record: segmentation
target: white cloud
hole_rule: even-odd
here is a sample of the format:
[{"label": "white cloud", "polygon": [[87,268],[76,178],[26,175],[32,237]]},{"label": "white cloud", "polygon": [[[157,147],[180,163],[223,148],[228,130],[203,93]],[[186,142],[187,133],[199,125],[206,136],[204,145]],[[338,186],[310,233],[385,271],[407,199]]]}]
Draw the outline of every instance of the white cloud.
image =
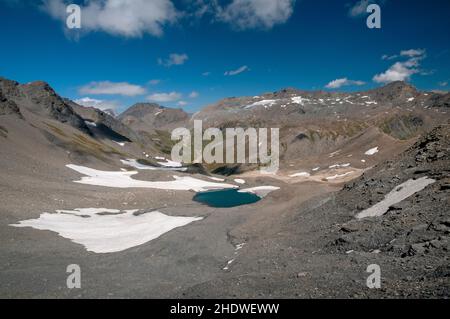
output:
[{"label": "white cloud", "polygon": [[119,107],[120,106],[117,101],[110,101],[95,99],[93,99],[89,97],[79,98],[73,101],[79,105],[87,107],[93,107],[103,111],[108,110],[112,110],[116,111]]},{"label": "white cloud", "polygon": [[245,65],[235,70],[226,71],[224,74],[226,76],[232,76],[237,75],[239,74],[250,70],[248,66]]},{"label": "white cloud", "polygon": [[216,6],[216,16],[218,20],[231,24],[234,27],[240,30],[259,28],[269,29],[278,24],[284,23],[289,19],[293,12],[295,3],[295,0],[233,0],[228,6],[224,7]]},{"label": "white cloud", "polygon": [[370,3],[369,0],[361,0],[357,2],[350,8],[349,13],[349,15],[352,17],[357,17],[366,14],[366,12],[367,8]]},{"label": "white cloud", "polygon": [[[82,24],[81,33],[97,31],[105,32],[114,36],[133,37],[141,37],[146,34],[157,36],[163,35],[165,27],[176,22],[182,17],[189,19],[190,23],[208,16],[212,22],[222,22],[230,24],[235,30],[256,29],[270,29],[279,24],[283,24],[292,16],[296,0],[230,0],[225,4],[220,0],[198,0],[184,1],[185,5],[184,11],[178,11],[175,7],[174,0],[85,0],[82,9]],[[41,0],[43,3],[42,7],[49,15],[65,24],[67,16],[66,9],[67,5],[73,2],[69,0]],[[11,2],[20,0],[7,0]]]},{"label": "white cloud", "polygon": [[171,53],[167,59],[158,58],[158,64],[163,65],[167,67],[170,67],[174,65],[183,65],[189,58],[187,54],[183,54]]},{"label": "white cloud", "polygon": [[[140,37],[145,34],[149,34],[155,36],[161,36],[165,25],[175,22],[179,15],[174,6],[171,0],[91,0],[86,2],[86,6],[82,6],[82,31],[102,31],[114,35],[129,37]],[[65,22],[67,17],[66,12],[66,6],[70,3],[65,0],[44,0],[43,9],[54,18]]]},{"label": "white cloud", "polygon": [[442,81],[444,82],[439,82],[438,85],[442,87],[446,87],[448,85],[448,81]]},{"label": "white cloud", "polygon": [[195,98],[199,97],[199,93],[195,91],[194,91],[189,94],[189,98]]},{"label": "white cloud", "polygon": [[386,54],[382,56],[382,60],[392,60],[398,58],[398,55],[388,55]]},{"label": "white cloud", "polygon": [[402,81],[409,80],[412,75],[418,73],[418,70],[414,68],[407,67],[404,62],[396,62],[395,64],[391,66],[388,70],[383,73],[375,75],[373,79],[375,82],[380,83],[388,83],[396,81]]},{"label": "white cloud", "polygon": [[408,81],[412,75],[423,72],[419,69],[421,60],[423,60],[426,56],[426,50],[422,49],[412,49],[410,50],[404,50],[400,52],[400,56],[408,58],[406,61],[397,62],[390,67],[389,69],[382,73],[378,74],[373,77],[373,80],[378,83],[388,83],[396,81]]},{"label": "white cloud", "polygon": [[154,80],[150,80],[149,83],[151,85],[157,85],[162,81],[158,79],[152,79]]},{"label": "white cloud", "polygon": [[424,57],[426,53],[426,50],[424,49],[412,49],[408,50],[405,50],[401,51],[400,55],[402,56],[411,57],[409,58],[418,57]]},{"label": "white cloud", "polygon": [[130,84],[126,82],[118,82],[116,83],[108,81],[101,82],[92,82],[80,88],[79,93],[85,95],[89,94],[94,95],[113,95],[132,96],[136,96],[141,95],[146,93],[145,88],[141,87],[142,86]]},{"label": "white cloud", "polygon": [[353,6],[351,6],[348,12],[348,16],[355,18],[363,16],[367,14],[368,16],[367,7],[371,4],[378,4],[379,6],[384,5],[384,3],[388,0],[361,0],[356,2]]},{"label": "white cloud", "polygon": [[176,92],[172,92],[168,93],[155,93],[147,97],[148,100],[151,101],[161,103],[172,102],[180,100],[182,97],[182,95],[180,93]]},{"label": "white cloud", "polygon": [[188,103],[185,101],[179,101],[177,104],[177,105],[182,107],[187,105]]},{"label": "white cloud", "polygon": [[337,79],[332,81],[325,86],[327,88],[332,89],[336,89],[345,86],[355,85],[360,86],[365,84],[365,82],[361,81],[350,80],[346,78],[340,78],[342,79]]},{"label": "white cloud", "polygon": [[187,11],[189,11],[189,17],[201,18],[208,14],[213,14],[216,9],[218,5],[218,4],[217,0],[191,0],[189,1],[185,1],[188,6]]},{"label": "white cloud", "polygon": [[203,76],[207,76],[211,75],[211,72],[206,72],[202,73]]}]

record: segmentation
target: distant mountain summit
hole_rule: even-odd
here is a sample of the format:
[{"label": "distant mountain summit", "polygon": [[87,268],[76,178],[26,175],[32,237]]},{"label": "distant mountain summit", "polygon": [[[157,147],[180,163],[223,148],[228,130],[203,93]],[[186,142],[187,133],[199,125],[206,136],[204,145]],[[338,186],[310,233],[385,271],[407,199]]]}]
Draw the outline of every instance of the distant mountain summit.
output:
[{"label": "distant mountain summit", "polygon": [[399,102],[401,103],[407,101],[412,98],[420,97],[421,95],[415,87],[408,83],[401,81],[398,81],[387,84],[385,86],[366,92],[379,102]]},{"label": "distant mountain summit", "polygon": [[148,114],[156,112],[165,108],[155,103],[136,103],[130,107],[125,111],[119,115],[119,118],[123,118],[127,116],[131,116],[138,117],[147,116]]},{"label": "distant mountain summit", "polygon": [[66,100],[66,103],[71,106],[76,113],[82,117],[84,121],[90,125],[90,130],[102,137],[110,138],[117,141],[139,141],[140,138],[135,132],[113,116],[112,116],[110,112],[100,110],[94,107],[88,107],[79,105],[74,102],[70,100]]},{"label": "distant mountain summit", "polygon": [[118,116],[119,120],[126,125],[137,131],[151,131],[155,129],[170,129],[186,125],[191,117],[183,110],[164,107],[154,103],[139,103],[134,105]]}]

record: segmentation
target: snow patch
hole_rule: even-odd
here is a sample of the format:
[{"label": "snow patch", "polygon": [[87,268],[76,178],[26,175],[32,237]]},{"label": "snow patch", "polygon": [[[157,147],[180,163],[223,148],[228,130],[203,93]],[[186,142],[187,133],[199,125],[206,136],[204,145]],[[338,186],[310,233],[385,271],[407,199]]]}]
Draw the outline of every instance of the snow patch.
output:
[{"label": "snow patch", "polygon": [[292,102],[292,103],[302,105],[304,105],[304,103],[310,101],[310,99],[307,99],[300,96],[296,96],[291,98]]},{"label": "snow patch", "polygon": [[234,261],[236,259],[231,259],[233,260],[229,260],[227,263],[227,265],[222,269],[224,270],[228,270],[230,266]]},{"label": "snow patch", "polygon": [[182,164],[179,162],[172,161],[167,159],[163,159],[166,161],[164,162],[156,162],[160,165],[167,167],[175,168],[178,167],[182,167]]},{"label": "snow patch", "polygon": [[256,102],[245,107],[243,108],[248,109],[259,106],[264,106],[266,108],[274,105],[277,101],[278,100],[263,100]]},{"label": "snow patch", "polygon": [[436,182],[436,180],[427,177],[423,177],[416,180],[411,179],[406,182],[401,184],[395,188],[388,194],[385,196],[384,200],[365,210],[357,214],[356,218],[360,219],[368,217],[376,217],[384,215],[388,211],[391,206],[396,204],[402,201],[427,187],[427,186]]},{"label": "snow patch", "polygon": [[42,213],[39,218],[22,221],[17,224],[9,225],[15,227],[30,227],[35,229],[52,231],[58,233],[59,235],[85,247],[87,251],[98,253],[110,253],[123,251],[133,247],[141,245],[153,240],[174,229],[202,219],[201,217],[175,217],[166,215],[157,211],[137,215],[133,214],[138,210],[128,210],[122,212],[114,209],[94,208],[84,208],[86,209],[64,210],[58,210],[56,214],[46,213]]},{"label": "snow patch", "polygon": [[348,167],[352,164],[349,163],[345,163],[347,164],[335,164],[328,167],[331,169],[343,167],[346,168],[344,167]]},{"label": "snow patch", "polygon": [[139,173],[136,171],[129,171],[125,172],[121,171],[102,171],[93,169],[86,167],[71,164],[65,166],[84,175],[80,181],[75,181],[75,183],[116,188],[144,188],[170,190],[191,190],[197,192],[204,192],[209,190],[224,189],[234,189],[239,187],[234,185],[223,183],[217,183],[209,182],[187,176],[183,177],[173,176],[175,180],[169,181],[145,181],[132,179],[131,176]]},{"label": "snow patch", "polygon": [[341,174],[337,174],[333,176],[328,177],[325,179],[329,180],[333,180],[342,178],[347,176],[353,173],[354,172],[346,172],[348,173]]},{"label": "snow patch", "polygon": [[183,167],[179,168],[165,167],[159,167],[148,165],[142,164],[137,161],[138,160],[132,159],[129,159],[125,160],[121,160],[121,162],[125,165],[136,168],[136,169],[141,170],[158,170],[177,171],[187,171],[187,168]]},{"label": "snow patch", "polygon": [[260,187],[256,187],[239,190],[238,192],[245,193],[251,193],[256,195],[262,198],[266,197],[268,194],[272,192],[280,189],[280,187],[270,186],[258,186]]},{"label": "snow patch", "polygon": [[310,177],[311,175],[307,172],[301,172],[297,173],[294,174],[288,176],[290,177]]},{"label": "snow patch", "polygon": [[92,127],[97,127],[97,124],[94,122],[89,121],[85,121],[85,124]]},{"label": "snow patch", "polygon": [[336,151],[332,153],[329,154],[330,159],[331,158],[337,155],[341,152],[341,150],[337,150],[339,151]]},{"label": "snow patch", "polygon": [[210,176],[205,176],[208,178],[215,181],[224,182],[225,180],[226,179]]},{"label": "snow patch", "polygon": [[376,147],[371,149],[366,152],[365,151],[365,155],[371,156],[379,152],[379,148],[378,146]]}]

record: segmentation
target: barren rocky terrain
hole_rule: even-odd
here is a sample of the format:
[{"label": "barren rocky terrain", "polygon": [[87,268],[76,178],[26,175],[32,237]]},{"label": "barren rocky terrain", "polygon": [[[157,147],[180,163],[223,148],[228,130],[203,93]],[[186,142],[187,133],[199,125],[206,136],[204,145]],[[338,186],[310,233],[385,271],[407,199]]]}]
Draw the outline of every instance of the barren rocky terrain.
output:
[{"label": "barren rocky terrain", "polygon": [[[17,298],[93,298],[142,297],[146,298],[197,297],[253,298],[340,297],[375,298],[448,297],[450,293],[449,266],[449,133],[448,94],[419,91],[407,83],[395,82],[373,91],[353,93],[310,92],[288,89],[255,97],[230,98],[207,107],[194,115],[152,104],[138,104],[117,117],[93,108],[83,107],[60,96],[45,82],[23,84],[0,78],[0,282],[0,297]],[[192,127],[193,121],[201,119],[209,127],[280,127],[281,165],[277,175],[264,175],[251,165],[201,165],[181,167],[170,161],[170,129],[181,126]],[[192,200],[195,194],[206,189],[231,187],[258,194],[263,198],[255,204],[229,208],[212,208]],[[387,196],[422,178],[432,180],[429,185],[392,205],[380,216],[357,219],[358,214],[382,202]],[[66,267],[71,264],[79,264],[82,271],[82,289],[69,290],[66,285]],[[367,265],[378,264],[382,272],[382,289],[369,289],[366,285]],[[168,229],[155,238],[142,239],[152,222]],[[119,231],[111,231],[108,225],[118,226]],[[263,196],[256,188],[267,187]],[[120,238],[120,231],[132,234]],[[98,239],[107,243],[98,247]],[[129,243],[132,236],[138,244]]]}]

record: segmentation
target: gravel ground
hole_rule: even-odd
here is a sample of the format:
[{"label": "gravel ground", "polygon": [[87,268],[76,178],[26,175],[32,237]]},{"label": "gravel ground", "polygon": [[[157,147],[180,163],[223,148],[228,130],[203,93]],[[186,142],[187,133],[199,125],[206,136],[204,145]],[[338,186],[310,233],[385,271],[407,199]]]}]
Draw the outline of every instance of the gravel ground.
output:
[{"label": "gravel ground", "polygon": [[[288,184],[282,180],[258,176],[248,178],[246,186],[273,185],[282,188],[256,204],[228,209],[212,209],[191,201],[194,193],[143,189],[113,189],[72,183],[81,176],[63,166],[74,159],[62,148],[56,148],[42,136],[25,139],[14,138],[15,130],[8,130],[8,140],[20,141],[20,145],[3,142],[1,152],[0,257],[0,298],[169,298],[182,297],[205,298],[276,298],[315,298],[319,297],[372,298],[448,297],[450,284],[448,252],[450,223],[448,207],[449,175],[449,125],[435,130],[397,158],[379,165],[343,187],[338,184],[309,181]],[[158,210],[168,215],[181,216],[200,216],[204,219],[172,231],[151,242],[118,253],[96,254],[87,252],[84,247],[51,232],[8,226],[24,219],[36,218],[43,212],[53,212],[58,209],[90,208],[89,207],[124,209]],[[437,181],[418,193],[391,207],[385,216],[356,220],[355,215],[380,201],[395,187],[407,180],[426,176]],[[71,264],[79,264],[82,272],[82,289],[68,290],[66,267]],[[367,267],[372,264],[380,265],[382,273],[382,289],[370,289],[366,287]],[[168,172],[139,172],[138,179],[171,178]],[[113,165],[87,158],[85,165],[99,169],[113,169]],[[33,136],[33,131],[24,129],[25,136]]]}]

